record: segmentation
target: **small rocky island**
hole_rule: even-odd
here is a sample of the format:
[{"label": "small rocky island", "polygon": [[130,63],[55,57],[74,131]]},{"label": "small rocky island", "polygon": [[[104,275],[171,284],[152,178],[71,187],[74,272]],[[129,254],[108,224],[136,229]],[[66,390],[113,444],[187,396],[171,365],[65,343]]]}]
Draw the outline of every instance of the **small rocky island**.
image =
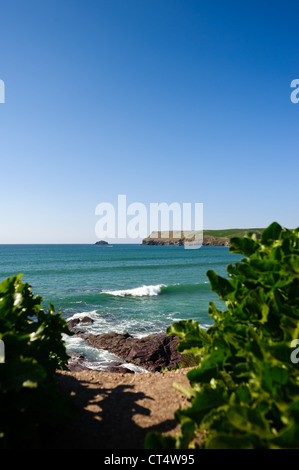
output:
[{"label": "small rocky island", "polygon": [[99,241],[98,241],[94,244],[97,245],[108,245],[108,242],[107,242],[103,240]]}]

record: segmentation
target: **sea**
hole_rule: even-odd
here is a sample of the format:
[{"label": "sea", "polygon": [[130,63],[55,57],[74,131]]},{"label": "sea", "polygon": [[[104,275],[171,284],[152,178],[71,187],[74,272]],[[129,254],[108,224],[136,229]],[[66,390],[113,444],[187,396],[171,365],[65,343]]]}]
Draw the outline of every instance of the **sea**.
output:
[{"label": "sea", "polygon": [[[159,332],[165,332],[167,327],[178,321],[192,319],[196,321],[205,329],[213,324],[208,312],[209,302],[214,301],[218,307],[224,309],[225,305],[211,289],[206,274],[208,270],[215,270],[217,274],[227,278],[226,266],[239,260],[240,256],[229,252],[229,247],[202,247],[198,249],[188,249],[178,246],[156,246],[125,244],[97,245],[0,245],[0,281],[10,276],[23,273],[22,281],[31,284],[34,295],[40,295],[43,299],[43,306],[46,311],[51,300],[55,308],[66,320],[88,316],[94,322],[80,324],[80,330],[97,335],[110,332],[127,333],[138,338]],[[120,361],[113,354],[91,347],[80,336],[63,336],[68,354],[78,353],[84,356],[83,364],[90,369],[104,370],[115,360]],[[137,372],[142,370],[131,364],[123,363],[124,366]]]}]

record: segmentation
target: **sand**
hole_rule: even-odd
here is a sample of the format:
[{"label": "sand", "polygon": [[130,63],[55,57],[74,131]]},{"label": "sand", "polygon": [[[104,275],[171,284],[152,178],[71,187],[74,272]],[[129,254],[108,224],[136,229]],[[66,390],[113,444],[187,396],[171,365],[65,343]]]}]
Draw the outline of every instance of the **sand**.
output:
[{"label": "sand", "polygon": [[86,370],[75,372],[57,372],[60,387],[68,394],[72,396],[80,411],[74,420],[64,429],[53,437],[53,442],[47,444],[50,448],[61,449],[143,449],[145,436],[150,431],[156,431],[168,435],[178,435],[180,428],[173,415],[176,409],[187,407],[189,403],[185,396],[173,387],[174,382],[187,386],[190,385],[185,373],[190,369],[179,369],[174,371],[155,373],[138,373],[134,374],[122,373],[114,373]]}]

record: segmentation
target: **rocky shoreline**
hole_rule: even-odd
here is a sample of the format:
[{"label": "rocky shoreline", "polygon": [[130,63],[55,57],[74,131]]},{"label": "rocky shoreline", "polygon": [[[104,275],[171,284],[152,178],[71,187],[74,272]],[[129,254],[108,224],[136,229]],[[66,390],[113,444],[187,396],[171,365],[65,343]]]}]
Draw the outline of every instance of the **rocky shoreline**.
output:
[{"label": "rocky shoreline", "polygon": [[[70,331],[84,340],[92,347],[108,351],[116,356],[122,361],[129,364],[133,364],[149,372],[162,372],[166,367],[170,369],[180,363],[182,356],[177,350],[179,339],[175,336],[168,336],[164,333],[156,333],[140,338],[136,338],[127,333],[120,334],[118,333],[104,333],[99,335],[87,334],[81,328],[83,324],[91,323],[93,320],[88,317],[80,319],[74,319],[67,322]],[[78,354],[71,354],[68,365],[70,371],[76,372],[89,369],[84,364],[84,355]],[[134,371],[125,367],[123,362],[113,361],[105,370],[109,372],[134,373]]]},{"label": "rocky shoreline", "polygon": [[147,237],[142,240],[142,245],[173,246],[183,246],[188,245],[192,246],[192,244],[196,245],[195,239],[202,240],[201,246],[222,246],[229,247],[231,238],[244,236],[248,233],[255,233],[257,238],[260,238],[264,229],[259,228],[247,229],[230,229],[218,230],[188,231],[170,230],[169,232],[163,231],[154,231]]},{"label": "rocky shoreline", "polygon": [[153,232],[147,237],[142,240],[142,245],[170,246],[182,246],[196,244],[196,237],[198,237],[198,240],[202,240],[201,246],[230,246],[230,238],[227,236],[218,237],[220,236],[214,236],[203,231],[202,233],[194,231],[175,231],[165,232],[161,232]]},{"label": "rocky shoreline", "polygon": [[[142,241],[142,245],[163,246],[185,246],[185,244],[194,242],[190,239],[181,238],[179,239],[173,239],[169,240],[165,239],[165,240],[160,239],[154,240],[156,239],[145,239]],[[222,240],[213,239],[212,237],[208,237],[203,239],[202,246],[226,246],[226,247],[230,246],[230,242],[226,239]]]}]

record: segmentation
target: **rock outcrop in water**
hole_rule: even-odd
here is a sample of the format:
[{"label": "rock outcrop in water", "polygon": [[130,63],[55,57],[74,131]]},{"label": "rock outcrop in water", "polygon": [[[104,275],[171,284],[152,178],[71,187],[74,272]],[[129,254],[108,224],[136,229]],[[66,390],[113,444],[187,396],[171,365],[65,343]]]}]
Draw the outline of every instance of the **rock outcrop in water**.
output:
[{"label": "rock outcrop in water", "polygon": [[84,338],[87,343],[96,348],[107,350],[126,362],[134,364],[151,372],[160,372],[166,367],[173,368],[176,364],[180,362],[182,358],[181,354],[177,351],[177,347],[179,340],[176,336],[168,336],[163,333],[157,333],[141,338],[135,338],[127,333],[122,334],[114,333],[107,333],[98,335],[87,334]]},{"label": "rock outcrop in water", "polygon": [[[176,363],[180,363],[182,359],[182,355],[177,350],[177,346],[180,340],[175,336],[168,336],[164,333],[157,333],[146,336],[142,338],[135,338],[127,333],[120,334],[116,333],[104,333],[99,335],[87,334],[82,327],[83,325],[94,322],[91,318],[87,317],[71,319],[67,322],[69,330],[85,341],[91,346],[100,349],[105,350],[115,355],[121,360],[138,366],[151,372],[161,372],[165,367],[171,368],[175,367]],[[72,354],[69,363],[70,370],[82,370],[87,368],[84,364],[84,356],[77,354]],[[120,366],[123,363],[113,363],[105,370],[113,372],[133,372]]]},{"label": "rock outcrop in water", "polygon": [[[86,358],[83,354],[77,353],[71,353],[69,357],[68,363],[68,367],[69,371],[74,372],[80,372],[84,370],[90,370],[86,363]],[[129,373],[134,374],[134,371],[131,370],[124,366],[122,362],[114,361],[110,361],[112,362],[107,363],[103,369],[103,371],[107,372],[120,373],[124,374],[125,373]]]},{"label": "rock outcrop in water", "polygon": [[82,317],[74,318],[67,321],[70,330],[76,333],[77,332],[74,328],[83,323],[84,324],[91,324],[94,322],[90,317],[86,316]]}]

